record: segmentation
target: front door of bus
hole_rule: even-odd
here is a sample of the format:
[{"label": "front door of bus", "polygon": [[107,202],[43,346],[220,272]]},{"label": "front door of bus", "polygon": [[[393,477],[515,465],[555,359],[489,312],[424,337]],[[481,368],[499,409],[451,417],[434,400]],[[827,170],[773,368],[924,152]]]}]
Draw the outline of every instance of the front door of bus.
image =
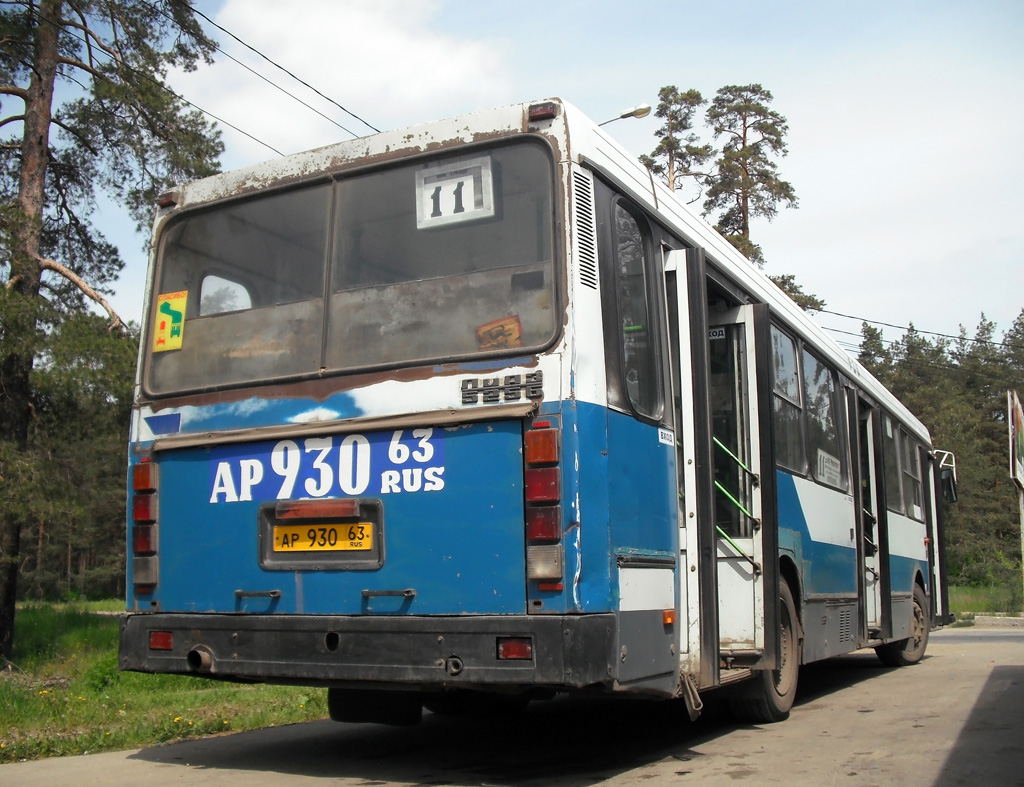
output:
[{"label": "front door of bus", "polygon": [[[765,585],[765,565],[774,573],[775,556],[765,549],[763,484],[771,470],[762,436],[771,425],[763,420],[759,402],[756,323],[755,306],[745,306],[709,314],[708,359],[714,499],[713,510],[717,583],[720,660],[723,666],[766,666],[765,615],[766,602],[775,604]],[[768,309],[760,307],[766,320]]]}]

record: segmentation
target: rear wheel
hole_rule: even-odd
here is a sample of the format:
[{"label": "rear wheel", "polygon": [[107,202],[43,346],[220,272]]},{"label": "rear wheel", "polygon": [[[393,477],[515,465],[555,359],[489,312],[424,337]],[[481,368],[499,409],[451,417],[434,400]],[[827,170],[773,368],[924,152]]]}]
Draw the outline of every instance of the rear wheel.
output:
[{"label": "rear wheel", "polygon": [[780,614],[779,629],[781,658],[777,669],[761,671],[750,681],[740,689],[743,693],[731,700],[730,705],[735,715],[742,720],[754,723],[769,723],[786,720],[795,700],[798,679],[800,655],[799,623],[791,590],[786,582],[782,581],[780,585]]},{"label": "rear wheel", "polygon": [[930,617],[928,600],[924,590],[919,585],[914,584],[913,603],[910,637],[904,640],[889,643],[876,647],[876,654],[885,665],[896,667],[909,666],[919,663],[922,659],[926,649],[930,630]]}]

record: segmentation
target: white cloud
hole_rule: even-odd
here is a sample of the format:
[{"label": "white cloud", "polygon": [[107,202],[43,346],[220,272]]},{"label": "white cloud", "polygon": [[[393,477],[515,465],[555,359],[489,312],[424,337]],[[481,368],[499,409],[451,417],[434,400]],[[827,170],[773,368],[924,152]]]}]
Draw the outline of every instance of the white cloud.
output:
[{"label": "white cloud", "polygon": [[[506,102],[501,98],[508,92],[509,72],[499,45],[478,37],[464,38],[435,30],[438,3],[394,0],[306,0],[299,5],[270,0],[228,0],[216,16],[217,23],[345,108],[382,130]],[[351,138],[348,133],[220,54],[216,67],[177,77],[176,82],[194,102],[286,154]],[[359,136],[370,133],[370,129],[225,34],[213,30],[224,51]],[[274,157],[272,151],[229,129],[225,129],[229,167]]]}]

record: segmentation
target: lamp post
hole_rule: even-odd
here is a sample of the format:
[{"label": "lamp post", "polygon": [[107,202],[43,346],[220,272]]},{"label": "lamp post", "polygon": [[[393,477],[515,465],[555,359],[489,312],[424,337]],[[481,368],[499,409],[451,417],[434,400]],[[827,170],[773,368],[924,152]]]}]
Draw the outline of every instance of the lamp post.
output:
[{"label": "lamp post", "polygon": [[624,111],[618,116],[597,124],[603,126],[621,119],[632,118],[643,118],[650,114],[651,110],[651,106],[647,104],[641,104]]}]

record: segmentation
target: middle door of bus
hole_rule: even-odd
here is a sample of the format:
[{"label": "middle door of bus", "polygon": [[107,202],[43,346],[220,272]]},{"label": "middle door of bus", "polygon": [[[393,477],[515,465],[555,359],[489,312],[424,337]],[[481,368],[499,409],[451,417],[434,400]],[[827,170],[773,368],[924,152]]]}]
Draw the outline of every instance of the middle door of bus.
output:
[{"label": "middle door of bus", "polygon": [[770,312],[766,304],[738,305],[741,296],[712,281],[702,248],[667,251],[666,273],[673,358],[678,361],[674,373],[679,434],[680,544],[685,546],[684,561],[690,565],[683,584],[689,604],[688,664],[702,687],[720,684],[722,667],[776,668],[779,657],[779,604],[778,543],[774,468],[772,448]]},{"label": "middle door of bus", "polygon": [[775,619],[774,610],[777,603],[774,515],[771,491],[770,415],[765,411],[768,367],[759,357],[767,357],[767,344],[760,336],[767,336],[768,310],[765,305],[749,305],[709,313],[707,336],[713,501],[712,515],[718,614],[718,639],[720,662],[725,666],[774,666],[774,638],[765,621]]}]

